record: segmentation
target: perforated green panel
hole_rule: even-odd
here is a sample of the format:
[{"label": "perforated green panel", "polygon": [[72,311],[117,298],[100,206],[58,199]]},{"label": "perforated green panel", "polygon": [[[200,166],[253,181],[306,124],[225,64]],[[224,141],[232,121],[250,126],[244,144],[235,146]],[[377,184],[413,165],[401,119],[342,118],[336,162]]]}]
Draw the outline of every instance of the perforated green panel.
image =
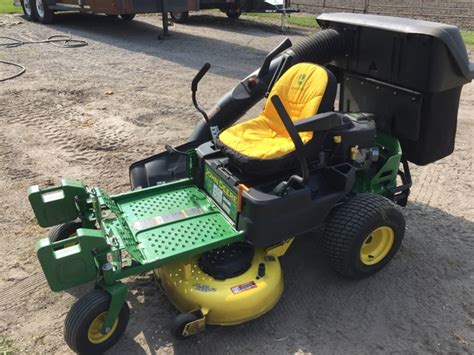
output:
[{"label": "perforated green panel", "polygon": [[188,187],[190,188],[181,189],[174,191],[169,191],[158,194],[145,195],[139,199],[134,198],[121,201],[120,204],[121,209],[127,214],[127,217],[132,217],[136,219],[141,219],[152,216],[161,215],[173,211],[177,211],[193,207],[199,204],[200,201],[205,204],[206,200],[206,196],[198,189],[194,187]]},{"label": "perforated green panel", "polygon": [[117,217],[113,219],[105,219],[101,222],[105,229],[118,238],[126,249],[139,263],[164,262],[177,258],[195,254],[243,239],[242,233],[236,230],[229,220],[227,220],[212,200],[203,192],[189,182],[185,181],[136,191],[122,195],[114,196],[110,198],[102,193],[102,200]]},{"label": "perforated green panel", "polygon": [[138,235],[138,239],[144,245],[144,249],[147,259],[158,259],[163,261],[171,259],[184,253],[191,253],[195,254],[231,242],[231,239],[238,236],[238,234],[219,212],[207,215],[201,216],[184,220],[144,232]]}]

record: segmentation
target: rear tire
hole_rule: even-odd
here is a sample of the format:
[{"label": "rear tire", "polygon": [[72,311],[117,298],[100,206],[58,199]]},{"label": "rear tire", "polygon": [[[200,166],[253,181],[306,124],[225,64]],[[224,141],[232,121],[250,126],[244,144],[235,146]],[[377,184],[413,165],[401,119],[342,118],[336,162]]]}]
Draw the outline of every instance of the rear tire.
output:
[{"label": "rear tire", "polygon": [[135,14],[121,14],[120,16],[123,21],[131,21],[135,18]]},{"label": "rear tire", "polygon": [[65,319],[64,334],[65,341],[74,352],[82,354],[99,354],[109,349],[116,344],[126,329],[128,323],[130,311],[127,302],[124,303],[117,319],[109,333],[103,335],[99,330],[110,305],[111,297],[108,293],[101,289],[95,289],[82,297],[72,306]]},{"label": "rear tire", "polygon": [[323,247],[333,268],[343,276],[354,279],[358,279],[369,276],[377,272],[387,265],[394,256],[399,248],[403,239],[405,231],[405,220],[398,206],[383,196],[367,193],[357,195],[335,209],[328,218],[323,237]]},{"label": "rear tire", "polygon": [[185,12],[170,12],[170,15],[173,21],[173,22],[182,24],[187,22],[189,18],[189,12],[187,11],[183,11]]},{"label": "rear tire", "polygon": [[21,0],[21,4],[24,16],[28,21],[37,21],[37,18],[35,12],[34,13],[33,8],[35,5],[35,0]]},{"label": "rear tire", "polygon": [[33,3],[34,1],[34,9],[35,15],[39,22],[43,23],[44,24],[49,24],[53,22],[54,20],[54,12],[48,8],[46,0],[29,0]]}]

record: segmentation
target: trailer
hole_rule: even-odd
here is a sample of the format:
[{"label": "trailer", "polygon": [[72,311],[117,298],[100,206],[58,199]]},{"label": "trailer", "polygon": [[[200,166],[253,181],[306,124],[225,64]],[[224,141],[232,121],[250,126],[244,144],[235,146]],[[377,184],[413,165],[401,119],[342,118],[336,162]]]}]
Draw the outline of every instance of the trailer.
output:
[{"label": "trailer", "polygon": [[[242,13],[249,13],[254,12],[265,13],[281,13],[282,17],[289,13],[299,12],[299,10],[291,5],[291,0],[214,0],[201,0],[199,3],[199,10],[212,9],[218,9],[225,13],[230,19],[238,19]],[[189,15],[189,11],[172,11],[170,14],[174,22],[181,23],[187,22]]]},{"label": "trailer", "polygon": [[297,9],[291,7],[290,0],[156,0],[152,1],[142,0],[20,0],[25,18],[30,21],[37,21],[46,24],[52,23],[57,12],[74,11],[89,13],[103,14],[113,17],[119,17],[124,21],[129,21],[133,20],[136,14],[151,13],[162,13],[163,33],[168,35],[168,27],[169,23],[168,12],[174,21],[179,23],[186,22],[190,11],[197,11],[203,9],[218,9],[226,13],[229,18],[234,19],[238,19],[243,12],[272,12],[285,14],[298,11]]}]

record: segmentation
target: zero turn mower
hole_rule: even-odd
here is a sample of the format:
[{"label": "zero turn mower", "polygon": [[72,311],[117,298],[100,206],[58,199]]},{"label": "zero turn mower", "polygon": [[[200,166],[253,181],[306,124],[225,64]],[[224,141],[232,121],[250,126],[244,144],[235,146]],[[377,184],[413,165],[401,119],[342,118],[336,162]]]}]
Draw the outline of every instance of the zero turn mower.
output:
[{"label": "zero turn mower", "polygon": [[[59,186],[30,187],[28,195],[38,222],[42,227],[52,227],[48,237],[38,241],[35,249],[51,289],[58,292],[94,280],[95,287],[73,305],[65,320],[65,340],[72,350],[82,353],[96,353],[104,351],[116,343],[127,327],[129,308],[126,301],[127,287],[119,280],[153,270],[166,295],[180,312],[173,323],[172,333],[179,338],[189,336],[205,329],[206,324],[233,325],[258,317],[273,308],[283,292],[283,275],[279,261],[297,236],[322,229],[323,247],[333,268],[343,276],[354,279],[370,276],[388,264],[399,248],[404,236],[405,222],[399,207],[406,205],[411,185],[409,162],[425,166],[453,152],[459,101],[462,86],[472,80],[474,72],[458,29],[448,25],[397,18],[355,14],[323,14],[317,19],[323,30],[295,45],[287,39],[268,55],[259,69],[244,79],[221,99],[209,115],[196,102],[197,85],[210,66],[206,63],[191,83],[193,103],[205,119],[197,125],[188,143],[135,163],[130,168],[131,192],[110,196],[100,189],[75,180],[63,180]],[[257,117],[234,124],[265,95],[267,99],[263,112]],[[339,102],[339,110],[334,109],[336,97]]]}]

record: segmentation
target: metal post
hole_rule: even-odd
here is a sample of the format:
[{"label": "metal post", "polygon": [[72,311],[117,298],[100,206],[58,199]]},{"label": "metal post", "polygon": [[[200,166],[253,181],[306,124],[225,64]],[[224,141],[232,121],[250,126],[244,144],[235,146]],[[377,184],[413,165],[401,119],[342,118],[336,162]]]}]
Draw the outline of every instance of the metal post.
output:
[{"label": "metal post", "polygon": [[163,11],[162,14],[162,18],[163,34],[164,36],[168,36],[169,35],[168,24],[169,26],[168,17],[168,13],[167,11]]}]

